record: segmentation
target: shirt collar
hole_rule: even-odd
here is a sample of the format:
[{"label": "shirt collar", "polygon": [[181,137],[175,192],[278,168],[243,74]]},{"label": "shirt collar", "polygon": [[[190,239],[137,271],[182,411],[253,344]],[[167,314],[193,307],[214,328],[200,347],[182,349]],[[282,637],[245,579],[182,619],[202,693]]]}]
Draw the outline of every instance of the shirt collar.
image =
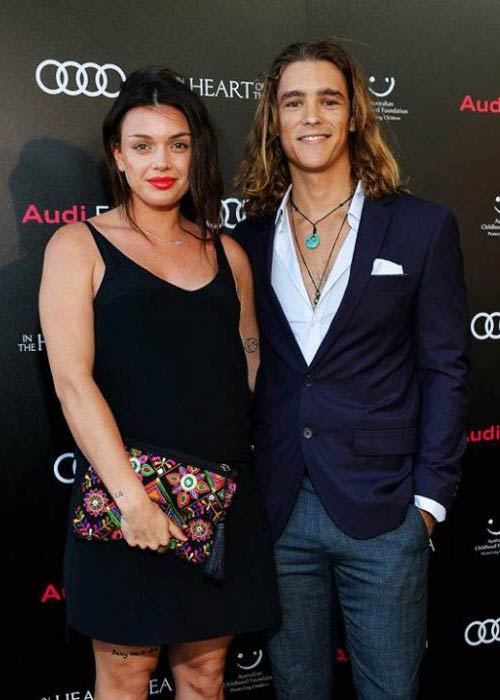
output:
[{"label": "shirt collar", "polygon": [[[364,192],[362,186],[361,181],[358,181],[348,212],[348,221],[350,229],[358,230],[365,198]],[[279,207],[276,213],[275,220],[275,227],[277,233],[283,229],[284,214],[290,198],[292,188],[292,184],[290,184],[282,199]]]},{"label": "shirt collar", "polygon": [[284,195],[282,199],[279,207],[276,213],[275,222],[275,226],[277,227],[279,222],[283,222],[283,216],[289,200],[292,188],[292,184],[290,184]]}]

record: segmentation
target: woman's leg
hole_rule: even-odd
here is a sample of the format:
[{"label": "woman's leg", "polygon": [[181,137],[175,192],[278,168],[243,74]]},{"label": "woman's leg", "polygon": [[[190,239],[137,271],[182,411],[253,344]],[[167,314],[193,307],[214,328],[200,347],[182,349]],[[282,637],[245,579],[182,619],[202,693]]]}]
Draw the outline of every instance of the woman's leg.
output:
[{"label": "woman's leg", "polygon": [[169,660],[176,687],[176,700],[223,700],[223,688],[224,672],[227,650],[232,639],[231,635],[205,641],[180,644],[171,647],[169,651]]},{"label": "woman's leg", "polygon": [[93,645],[96,669],[96,679],[94,700],[147,700],[150,676],[156,667],[161,647],[157,646],[129,646],[105,643],[97,640],[93,640]]}]

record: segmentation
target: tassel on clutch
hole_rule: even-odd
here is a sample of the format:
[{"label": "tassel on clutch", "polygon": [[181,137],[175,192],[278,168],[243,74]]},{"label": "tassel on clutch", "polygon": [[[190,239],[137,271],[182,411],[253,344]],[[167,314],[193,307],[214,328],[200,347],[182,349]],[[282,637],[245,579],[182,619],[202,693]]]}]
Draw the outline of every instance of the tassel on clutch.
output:
[{"label": "tassel on clutch", "polygon": [[[133,440],[126,440],[126,449],[132,467],[137,477],[142,483],[149,497],[161,507],[169,518],[182,528],[188,539],[185,543],[171,537],[167,550],[191,564],[201,565],[204,574],[216,580],[223,580],[224,571],[225,518],[237,488],[235,470],[225,464],[219,464],[171,450],[153,447]],[[79,489],[79,498],[73,517],[73,531],[78,537],[91,541],[109,541],[123,539],[121,528],[121,514],[117,505],[92,466],[89,465]]]}]

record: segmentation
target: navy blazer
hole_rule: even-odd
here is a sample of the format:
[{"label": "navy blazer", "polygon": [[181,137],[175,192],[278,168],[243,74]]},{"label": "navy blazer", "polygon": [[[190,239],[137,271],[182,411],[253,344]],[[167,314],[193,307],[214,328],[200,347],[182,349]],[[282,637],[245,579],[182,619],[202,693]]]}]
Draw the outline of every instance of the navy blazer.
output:
[{"label": "navy blazer", "polygon": [[[253,269],[257,314],[261,337],[261,361],[254,398],[254,453],[258,474],[267,495],[267,509],[275,538],[281,533],[292,511],[306,466],[327,512],[342,530],[354,538],[366,539],[400,526],[414,494],[434,499],[449,509],[459,478],[459,463],[466,444],[466,422],[469,328],[458,227],[454,215],[446,207],[402,193],[364,202],[348,284],[341,305],[311,364],[307,366],[270,282],[275,215],[260,219],[247,219],[238,225],[234,236],[248,254]],[[402,265],[404,275],[371,275],[374,258],[383,258]]]}]

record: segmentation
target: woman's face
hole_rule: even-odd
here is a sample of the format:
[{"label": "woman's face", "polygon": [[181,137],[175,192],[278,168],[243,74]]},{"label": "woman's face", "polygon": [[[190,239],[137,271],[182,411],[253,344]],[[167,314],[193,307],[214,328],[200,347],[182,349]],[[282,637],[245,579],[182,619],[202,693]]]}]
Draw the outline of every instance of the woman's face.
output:
[{"label": "woman's face", "polygon": [[176,108],[166,105],[137,107],[127,112],[121,124],[120,141],[114,148],[114,156],[118,169],[123,172],[130,187],[132,202],[138,200],[155,209],[170,209],[179,205],[180,200],[189,188],[189,169],[191,157],[191,135],[188,122],[184,114]]}]

